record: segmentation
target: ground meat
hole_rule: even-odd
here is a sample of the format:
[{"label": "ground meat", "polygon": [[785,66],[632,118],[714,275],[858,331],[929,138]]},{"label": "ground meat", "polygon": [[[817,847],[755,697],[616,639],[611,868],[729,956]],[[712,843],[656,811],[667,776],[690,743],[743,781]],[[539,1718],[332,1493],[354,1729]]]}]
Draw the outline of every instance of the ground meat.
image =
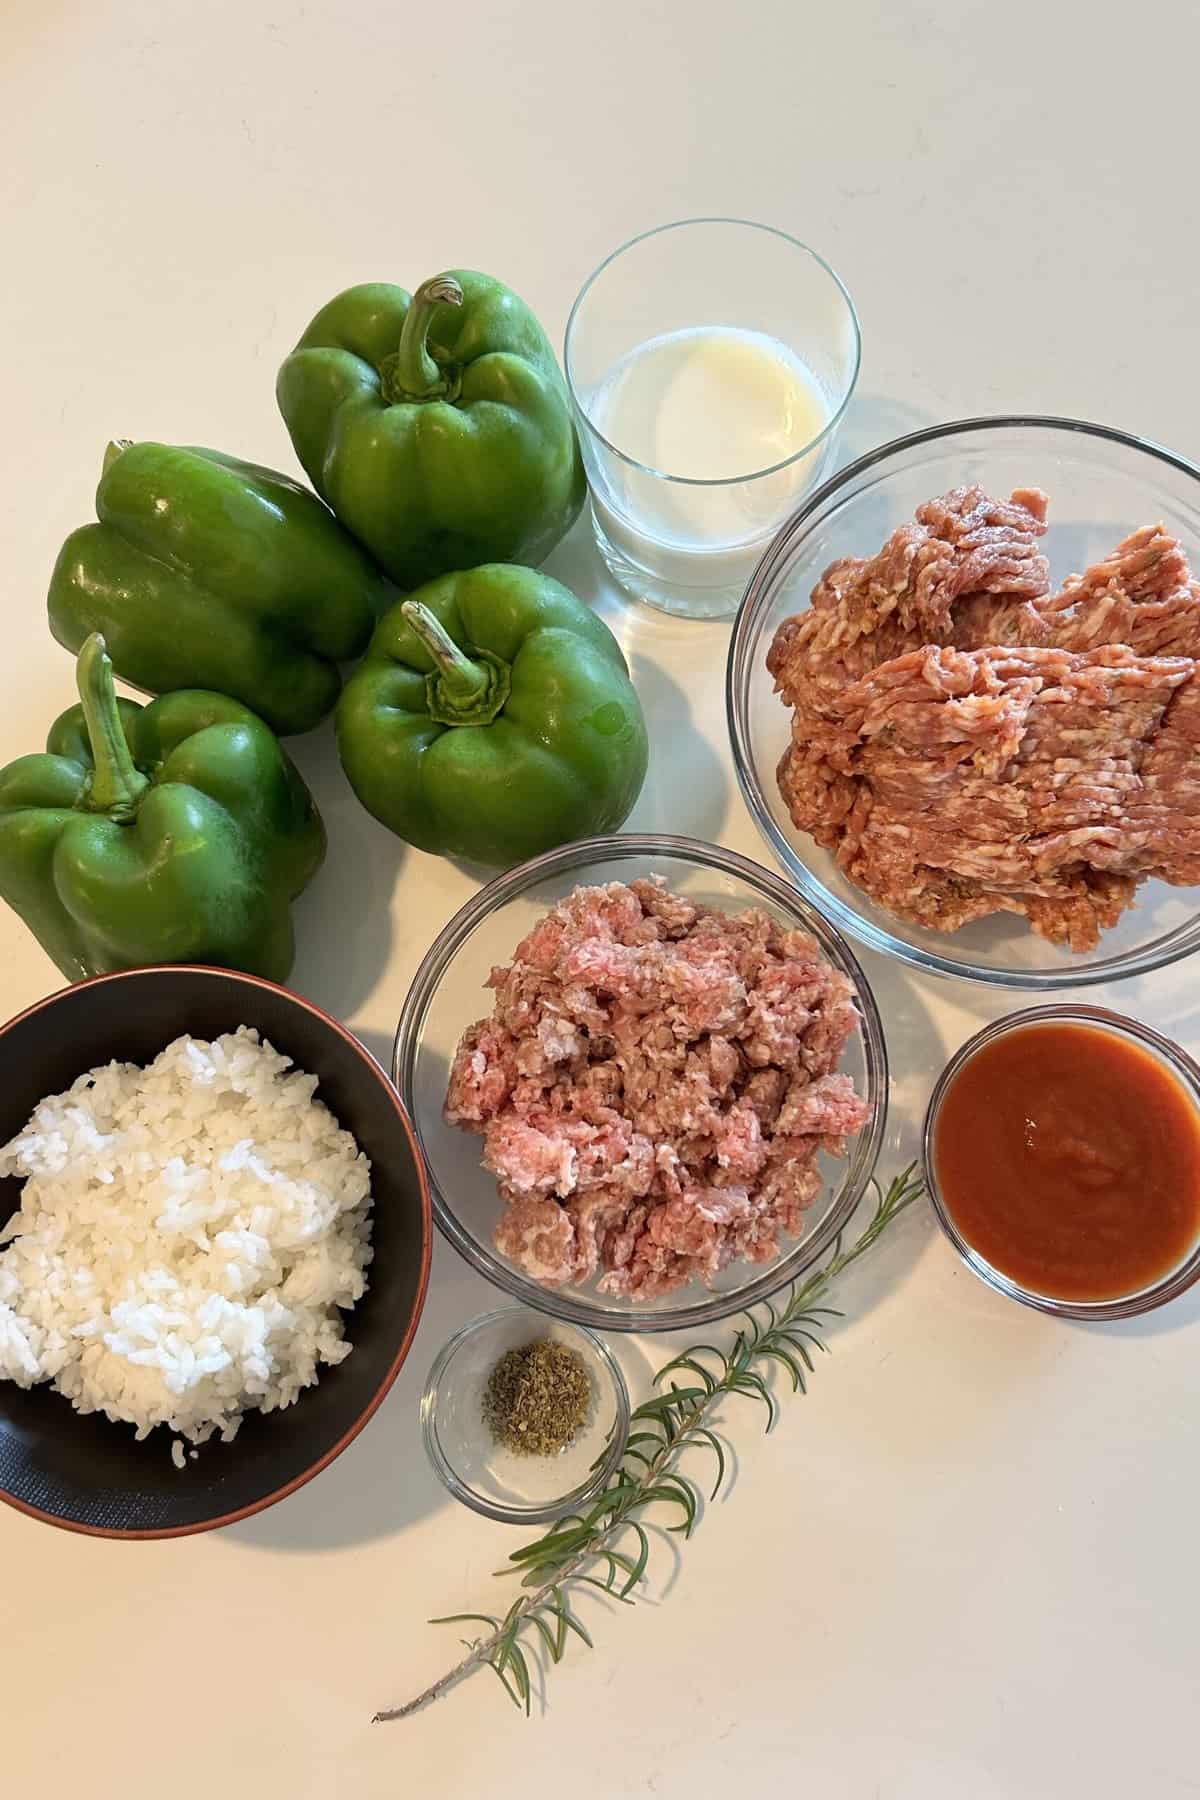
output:
[{"label": "ground meat", "polygon": [[832,852],[843,871],[889,912],[932,929],[951,930],[996,912],[1022,913],[1040,934],[1077,950],[1089,949],[1134,899],[1138,882],[1148,877],[1189,884],[1200,880],[1200,685],[1193,682],[1200,653],[1200,591],[1179,545],[1159,525],[1134,532],[1108,557],[1052,594],[1036,540],[1044,528],[1045,497],[1027,489],[999,503],[971,487],[929,503],[872,560],[836,562],[814,590],[812,608],[781,626],[767,662],[794,714],[792,741],[778,768],[779,785],[795,824]]},{"label": "ground meat", "polygon": [[977,487],[965,487],[919,507],[914,524],[901,526],[872,559],[845,558],[831,565],[812,592],[810,608],[781,625],[767,658],[768,668],[790,704],[815,706],[881,663],[922,645],[951,643],[956,613],[969,596],[987,596],[992,608],[1020,618],[1030,603],[1049,592],[1049,567],[1036,545],[1045,528],[1046,497],[1037,490],[1017,490],[1008,501],[995,501]]},{"label": "ground meat", "polygon": [[1175,884],[1200,885],[1200,680],[1192,678],[1177,691],[1141,764],[1139,785],[1128,801],[1130,828],[1142,835],[1146,868]]},{"label": "ground meat", "polygon": [[1139,529],[1124,540],[1109,557],[1080,576],[1069,576],[1061,592],[1048,600],[1041,609],[1051,641],[1059,647],[1081,651],[1108,644],[1124,644],[1143,656],[1186,656],[1200,659],[1200,583],[1193,580],[1182,547],[1158,525]]},{"label": "ground meat", "polygon": [[838,1155],[870,1115],[848,1076],[836,1070],[858,1018],[849,984],[824,958],[810,933],[784,930],[764,912],[726,914],[673,895],[660,880],[577,889],[534,927],[508,966],[493,970],[494,1011],[464,1033],[449,1076],[446,1120],[483,1135],[483,1165],[495,1175],[506,1208],[494,1232],[496,1247],[537,1281],[553,1285],[598,1278],[601,1291],[643,1301],[714,1275],[738,1256],[759,1263],[778,1255],[781,1235],[797,1236],[823,1181],[816,1160],[823,1149]]},{"label": "ground meat", "polygon": [[498,1250],[525,1270],[533,1279],[550,1284],[560,1283],[568,1278],[575,1265],[577,1253],[575,1224],[568,1212],[551,1199],[515,1199],[509,1206],[496,1227],[494,1242]]}]

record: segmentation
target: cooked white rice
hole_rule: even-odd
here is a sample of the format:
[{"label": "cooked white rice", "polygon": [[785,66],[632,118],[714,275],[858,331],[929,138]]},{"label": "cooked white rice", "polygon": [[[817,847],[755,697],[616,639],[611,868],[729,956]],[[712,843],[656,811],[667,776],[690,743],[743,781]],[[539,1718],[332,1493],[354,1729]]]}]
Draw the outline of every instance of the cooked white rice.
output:
[{"label": "cooked white rice", "polygon": [[0,1374],[25,1387],[49,1380],[79,1409],[133,1424],[139,1439],[161,1423],[197,1445],[216,1432],[232,1440],[246,1411],[282,1408],[318,1379],[318,1364],[338,1364],[350,1353],[341,1312],[362,1297],[370,1258],[370,1165],[353,1138],[313,1096],[317,1083],[245,1026],[210,1043],[180,1036],[145,1069],[115,1062],[82,1075],[67,1092],[42,1100],[24,1130],[0,1152],[0,1173],[26,1177],[21,1207],[0,1233],[0,1358]]}]

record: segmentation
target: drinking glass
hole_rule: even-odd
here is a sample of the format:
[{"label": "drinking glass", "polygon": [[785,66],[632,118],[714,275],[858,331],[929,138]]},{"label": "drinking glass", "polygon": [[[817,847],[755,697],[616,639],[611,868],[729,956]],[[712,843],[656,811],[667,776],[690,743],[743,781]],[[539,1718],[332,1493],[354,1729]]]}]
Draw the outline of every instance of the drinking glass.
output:
[{"label": "drinking glass", "polygon": [[750,574],[774,532],[830,464],[836,433],[857,379],[862,341],[851,297],[833,269],[808,246],[772,227],[737,219],[705,218],[667,224],[635,238],[609,256],[586,281],[567,320],[564,360],[588,478],[595,538],[611,574],[628,593],[666,612],[690,618],[720,619],[734,614]]}]

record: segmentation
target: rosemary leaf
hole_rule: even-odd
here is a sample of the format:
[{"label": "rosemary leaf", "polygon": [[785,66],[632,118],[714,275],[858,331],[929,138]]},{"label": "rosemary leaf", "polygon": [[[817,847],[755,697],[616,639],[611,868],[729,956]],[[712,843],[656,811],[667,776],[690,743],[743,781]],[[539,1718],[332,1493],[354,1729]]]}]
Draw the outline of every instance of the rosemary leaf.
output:
[{"label": "rosemary leaf", "polygon": [[585,1627],[574,1615],[569,1604],[562,1596],[560,1590],[554,1589],[555,1598],[552,1608],[557,1614],[563,1626],[578,1635],[588,1648],[594,1648],[593,1641]]},{"label": "rosemary leaf", "polygon": [[556,1663],[561,1659],[562,1650],[555,1635],[551,1630],[545,1618],[539,1613],[530,1613],[531,1623],[535,1626],[543,1641],[552,1663]]},{"label": "rosemary leaf", "polygon": [[712,1449],[717,1459],[718,1469],[716,1480],[709,1496],[710,1501],[716,1499],[724,1482],[726,1473],[726,1458],[724,1448],[714,1432],[704,1427],[697,1427],[695,1435],[696,1442],[705,1444]]},{"label": "rosemary leaf", "polygon": [[648,1561],[650,1545],[648,1535],[645,1529],[640,1523],[632,1522],[630,1528],[636,1535],[639,1542],[639,1554],[631,1566],[627,1580],[621,1592],[621,1598],[628,1598],[634,1587],[642,1580]]},{"label": "rosemary leaf", "polygon": [[804,1375],[799,1364],[780,1340],[776,1345],[765,1347],[762,1353],[766,1358],[777,1362],[788,1371],[793,1392],[803,1391],[804,1385]]},{"label": "rosemary leaf", "polygon": [[702,1383],[707,1394],[711,1394],[716,1386],[716,1378],[701,1364],[694,1359],[693,1355],[689,1352],[680,1355],[657,1372],[654,1378],[656,1382],[662,1381],[666,1376],[680,1370],[687,1370],[697,1376]]}]

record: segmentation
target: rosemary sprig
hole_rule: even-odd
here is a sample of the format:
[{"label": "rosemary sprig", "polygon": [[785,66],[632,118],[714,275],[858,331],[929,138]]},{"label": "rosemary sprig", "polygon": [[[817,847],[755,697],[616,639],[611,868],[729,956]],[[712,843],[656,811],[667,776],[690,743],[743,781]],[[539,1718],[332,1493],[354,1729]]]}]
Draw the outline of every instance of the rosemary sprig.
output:
[{"label": "rosemary sprig", "polygon": [[528,1650],[543,1647],[551,1663],[562,1661],[571,1633],[591,1648],[592,1640],[571,1606],[569,1590],[575,1584],[592,1586],[628,1605],[647,1568],[651,1542],[638,1514],[658,1502],[676,1509],[680,1517],[668,1529],[690,1536],[702,1501],[698,1484],[677,1467],[684,1452],[701,1445],[715,1457],[716,1478],[709,1498],[716,1499],[726,1476],[725,1450],[711,1425],[719,1405],[730,1396],[750,1397],[765,1406],[767,1431],[776,1421],[779,1404],[766,1379],[773,1364],[785,1369],[794,1391],[805,1391],[815,1351],[825,1351],[824,1322],[841,1313],[819,1304],[835,1280],[872,1248],[883,1233],[925,1190],[912,1164],[883,1191],[872,1182],[876,1203],[867,1225],[847,1249],[839,1237],[825,1263],[791,1289],[781,1309],[767,1302],[749,1311],[728,1352],[706,1342],[691,1347],[658,1370],[654,1383],[668,1386],[634,1410],[624,1458],[602,1494],[585,1513],[560,1519],[545,1536],[512,1553],[506,1574],[519,1573],[524,1591],[503,1615],[464,1613],[430,1621],[434,1623],[474,1623],[488,1627],[485,1636],[462,1640],[468,1654],[412,1701],[375,1713],[373,1723],[408,1718],[479,1667],[490,1667],[517,1706],[530,1713],[531,1691]]}]

